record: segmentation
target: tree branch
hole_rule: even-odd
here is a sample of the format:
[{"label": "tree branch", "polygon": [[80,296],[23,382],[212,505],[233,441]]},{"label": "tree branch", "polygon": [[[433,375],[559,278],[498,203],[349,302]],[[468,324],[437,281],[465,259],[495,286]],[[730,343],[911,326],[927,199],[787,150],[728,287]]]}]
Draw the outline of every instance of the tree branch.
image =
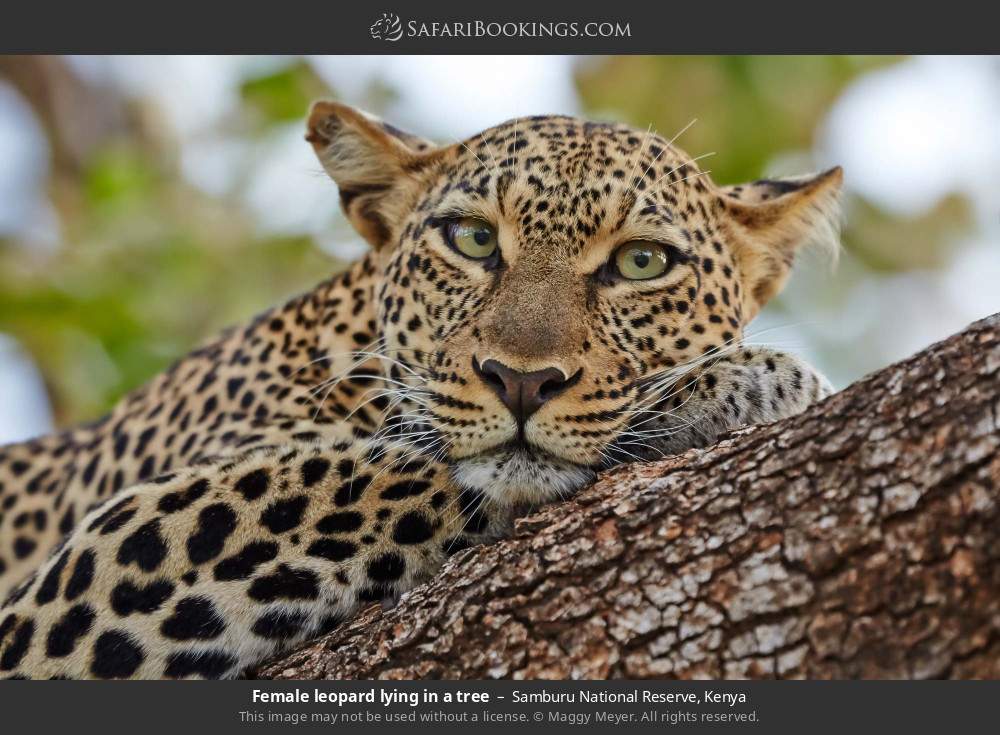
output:
[{"label": "tree branch", "polygon": [[903,362],[868,377],[792,420],[738,431],[714,446],[649,464],[619,467],[574,498],[519,521],[513,539],[461,553],[432,581],[414,590],[389,612],[373,606],[329,635],[260,670],[264,678],[350,678],[779,677],[1000,678],[1000,454],[1000,318],[997,314]]}]

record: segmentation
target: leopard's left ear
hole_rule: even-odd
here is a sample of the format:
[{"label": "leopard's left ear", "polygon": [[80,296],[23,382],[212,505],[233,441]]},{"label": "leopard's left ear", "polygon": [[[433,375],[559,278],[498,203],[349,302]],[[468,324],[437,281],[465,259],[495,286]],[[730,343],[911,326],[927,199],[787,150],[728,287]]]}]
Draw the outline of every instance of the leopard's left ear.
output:
[{"label": "leopard's left ear", "polygon": [[729,221],[735,225],[732,240],[736,259],[743,277],[747,322],[784,286],[798,251],[809,244],[818,247],[835,259],[839,251],[840,215],[839,198],[843,176],[842,168],[835,167],[820,174],[798,177],[756,181],[752,183],[721,188]]},{"label": "leopard's left ear", "polygon": [[311,143],[321,164],[338,186],[342,208],[355,229],[377,250],[386,245],[393,233],[392,224],[402,220],[415,175],[433,155],[436,150],[432,144],[354,108],[335,102],[317,102],[313,106],[309,116],[306,140]]}]

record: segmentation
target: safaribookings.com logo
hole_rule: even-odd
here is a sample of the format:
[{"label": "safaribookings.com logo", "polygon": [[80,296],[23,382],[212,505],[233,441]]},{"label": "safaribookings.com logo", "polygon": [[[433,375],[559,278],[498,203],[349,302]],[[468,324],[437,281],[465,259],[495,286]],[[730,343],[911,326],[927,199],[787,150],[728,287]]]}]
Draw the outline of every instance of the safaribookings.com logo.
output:
[{"label": "safaribookings.com logo", "polygon": [[384,13],[380,19],[370,26],[370,33],[372,38],[376,40],[393,41],[399,40],[403,34],[403,30],[401,21],[398,15],[391,13]]},{"label": "safaribookings.com logo", "polygon": [[399,16],[393,13],[383,13],[381,17],[370,26],[371,37],[376,40],[394,42],[404,37],[413,38],[561,38],[588,37],[595,38],[632,37],[629,22],[615,21],[593,22],[563,21],[541,22],[536,21],[522,22],[496,22],[474,21],[425,22],[410,20],[403,24]]}]

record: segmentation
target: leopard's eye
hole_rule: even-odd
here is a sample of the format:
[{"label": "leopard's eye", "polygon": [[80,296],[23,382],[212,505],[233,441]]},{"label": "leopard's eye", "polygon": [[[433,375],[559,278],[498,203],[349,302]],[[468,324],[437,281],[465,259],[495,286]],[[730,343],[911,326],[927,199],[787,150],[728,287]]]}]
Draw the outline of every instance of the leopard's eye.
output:
[{"label": "leopard's eye", "polygon": [[462,254],[473,259],[483,259],[488,258],[496,252],[498,247],[497,232],[493,226],[481,219],[473,217],[465,217],[449,224],[446,231],[451,245]]},{"label": "leopard's eye", "polygon": [[670,259],[666,246],[657,243],[646,241],[631,241],[621,246],[615,253],[614,260],[618,272],[624,279],[635,280],[645,280],[657,277],[666,272],[670,265]]}]

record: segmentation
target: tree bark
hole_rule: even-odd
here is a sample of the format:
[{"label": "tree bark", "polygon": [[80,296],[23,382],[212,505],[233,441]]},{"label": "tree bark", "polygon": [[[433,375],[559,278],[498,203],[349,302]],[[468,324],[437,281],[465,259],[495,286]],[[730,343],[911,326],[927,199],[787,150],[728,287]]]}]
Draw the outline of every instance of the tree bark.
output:
[{"label": "tree bark", "polygon": [[792,420],[736,431],[714,446],[652,463],[618,467],[572,499],[520,520],[510,541],[467,550],[449,562],[434,580],[410,592],[392,611],[373,606],[333,632],[259,671],[263,678],[600,678],[613,677],[1000,678],[1000,315],[995,315],[903,362],[869,376]]}]

